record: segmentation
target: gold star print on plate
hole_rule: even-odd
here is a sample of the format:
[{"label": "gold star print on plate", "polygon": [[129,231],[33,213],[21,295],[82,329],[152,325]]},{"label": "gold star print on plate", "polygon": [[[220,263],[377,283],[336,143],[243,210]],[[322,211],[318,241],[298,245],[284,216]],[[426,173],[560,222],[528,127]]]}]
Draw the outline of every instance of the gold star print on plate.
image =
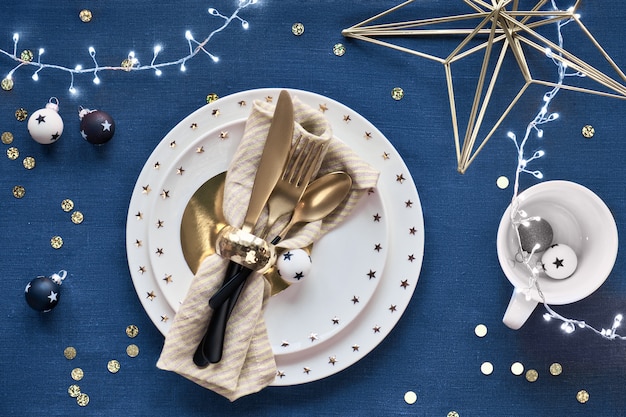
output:
[{"label": "gold star print on plate", "polygon": [[[579,3],[567,10],[550,10],[546,5],[548,0],[537,0],[532,8],[523,9],[518,0],[494,0],[490,2],[479,0],[464,0],[465,4],[471,9],[465,14],[381,24],[373,24],[377,20],[411,4],[415,0],[408,0],[344,30],[342,35],[405,52],[440,63],[444,66],[451,112],[458,171],[464,173],[477,155],[531,84],[552,88],[558,85],[554,82],[535,78],[530,64],[531,53],[547,56],[545,61],[554,60],[566,65],[570,70],[579,73],[603,86],[603,91],[558,83],[559,88],[580,92],[619,98],[626,97],[626,86],[595,68],[583,60],[541,35],[537,30],[545,25],[570,21],[575,22],[597,50],[599,57],[609,64],[618,77],[625,81],[626,76],[597,42],[581,21],[576,9]],[[464,137],[461,142],[452,65],[476,53],[483,54],[482,65],[477,70],[477,83]],[[523,80],[522,86],[491,129],[486,134],[481,129],[489,103],[492,98],[505,58],[510,54],[516,63]],[[448,37],[459,36],[462,40],[451,52],[438,56],[402,46],[383,39],[393,37]],[[468,78],[464,75],[460,82],[466,83]],[[510,78],[505,83],[511,85]]]}]

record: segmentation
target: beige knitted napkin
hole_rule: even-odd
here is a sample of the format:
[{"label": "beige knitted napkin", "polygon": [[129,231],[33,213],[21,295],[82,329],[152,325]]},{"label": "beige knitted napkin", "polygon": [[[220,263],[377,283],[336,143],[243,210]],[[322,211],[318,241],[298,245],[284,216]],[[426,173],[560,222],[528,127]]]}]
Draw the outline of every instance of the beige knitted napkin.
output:
[{"label": "beige knitted napkin", "polygon": [[[221,286],[228,261],[216,255],[211,255],[203,261],[165,339],[163,350],[157,364],[159,368],[175,372],[234,401],[242,396],[257,392],[272,383],[277,371],[263,315],[265,305],[269,298],[270,284],[256,273],[250,276],[228,322],[221,361],[202,369],[197,367],[192,360],[196,348],[202,339],[212,312],[207,301]],[[361,196],[377,184],[378,173],[362,160],[344,143],[333,137],[330,126],[320,111],[310,107],[293,97],[295,126],[292,141],[301,135],[311,140],[330,141],[324,161],[317,176],[330,172],[343,170],[352,176],[353,185],[349,195],[340,207],[322,221],[309,224],[299,229],[293,236],[281,242],[279,246],[287,248],[298,248],[305,247],[339,224],[349,215]],[[224,194],[224,215],[230,224],[238,227],[242,225],[257,168],[274,111],[274,105],[262,101],[254,102],[253,110],[246,123],[244,135],[227,172]],[[272,228],[270,236],[274,236],[285,222],[286,218]],[[264,212],[257,226],[262,226],[267,216]]]}]

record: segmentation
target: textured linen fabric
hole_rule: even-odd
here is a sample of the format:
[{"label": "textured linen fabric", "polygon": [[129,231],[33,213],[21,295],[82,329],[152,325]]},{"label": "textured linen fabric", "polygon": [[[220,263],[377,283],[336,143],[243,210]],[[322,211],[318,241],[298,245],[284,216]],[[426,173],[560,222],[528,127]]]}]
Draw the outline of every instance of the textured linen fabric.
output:
[{"label": "textured linen fabric", "polygon": [[[228,261],[217,255],[211,255],[203,261],[165,339],[165,344],[157,365],[161,369],[177,372],[185,377],[234,401],[240,397],[256,392],[270,384],[276,375],[276,367],[263,316],[264,306],[267,301],[271,290],[268,282],[255,273],[250,277],[227,325],[222,360],[205,368],[198,368],[192,361],[194,352],[203,336],[212,313],[206,302],[221,285]],[[342,222],[351,212],[364,192],[376,185],[379,174],[340,141],[332,138],[332,129],[320,111],[304,104],[296,96],[293,100],[295,123],[292,142],[301,136],[305,141],[318,142],[327,142],[327,151],[324,161],[318,169],[319,174],[342,170],[351,175],[353,182],[349,195],[333,214],[323,220],[304,226],[292,237],[281,242],[281,247],[290,248],[305,247]],[[234,156],[226,177],[224,196],[224,213],[229,224],[240,227],[245,216],[252,186],[274,111],[274,105],[257,101],[247,121],[243,138]],[[271,228],[269,235],[273,236],[285,225],[286,217]],[[266,215],[257,224],[257,230],[263,230]],[[298,146],[300,151],[304,149],[302,141]]]}]

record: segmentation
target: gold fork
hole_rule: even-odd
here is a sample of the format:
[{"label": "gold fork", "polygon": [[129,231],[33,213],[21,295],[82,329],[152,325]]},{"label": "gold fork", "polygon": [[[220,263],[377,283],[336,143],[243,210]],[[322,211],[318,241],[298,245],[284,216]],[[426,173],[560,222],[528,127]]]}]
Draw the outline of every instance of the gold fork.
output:
[{"label": "gold fork", "polygon": [[[328,141],[309,141],[300,136],[293,145],[288,156],[288,161],[267,203],[269,210],[267,223],[261,236],[267,238],[266,234],[278,219],[293,211],[305,190],[322,163]],[[234,305],[241,287],[251,272],[248,268],[243,270],[223,285],[209,300],[210,307],[214,309],[218,307],[231,297],[231,310]],[[277,244],[281,238],[277,235],[270,243]]]}]

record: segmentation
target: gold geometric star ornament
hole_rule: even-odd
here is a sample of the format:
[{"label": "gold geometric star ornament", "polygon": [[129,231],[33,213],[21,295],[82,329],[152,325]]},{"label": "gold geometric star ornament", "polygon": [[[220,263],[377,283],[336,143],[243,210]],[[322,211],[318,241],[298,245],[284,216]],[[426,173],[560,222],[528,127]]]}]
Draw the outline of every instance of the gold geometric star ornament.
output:
[{"label": "gold geometric star ornament", "polygon": [[[464,173],[531,84],[616,98],[626,99],[625,75],[584,25],[576,12],[580,0],[567,10],[541,10],[549,0],[540,0],[527,10],[520,10],[520,0],[462,0],[473,11],[466,14],[389,23],[373,24],[378,20],[414,2],[409,0],[342,31],[343,36],[377,44],[440,63],[444,68],[451,114],[458,171]],[[566,22],[574,22],[616,74],[612,78],[545,37],[536,31],[542,26]],[[461,139],[452,65],[474,54],[483,53],[482,63],[477,76],[476,87],[464,135]],[[487,127],[488,132],[479,138],[479,133],[497,82],[500,77],[506,84],[508,75],[501,71],[506,57],[512,54],[524,82],[522,86],[491,128]],[[600,84],[604,89],[599,90],[535,78],[526,54],[531,51],[543,53],[549,59],[560,63],[567,68]],[[393,43],[390,38],[400,39],[407,37],[453,37],[462,37],[460,43],[448,54],[441,57]],[[463,82],[468,82],[464,73]]]}]

